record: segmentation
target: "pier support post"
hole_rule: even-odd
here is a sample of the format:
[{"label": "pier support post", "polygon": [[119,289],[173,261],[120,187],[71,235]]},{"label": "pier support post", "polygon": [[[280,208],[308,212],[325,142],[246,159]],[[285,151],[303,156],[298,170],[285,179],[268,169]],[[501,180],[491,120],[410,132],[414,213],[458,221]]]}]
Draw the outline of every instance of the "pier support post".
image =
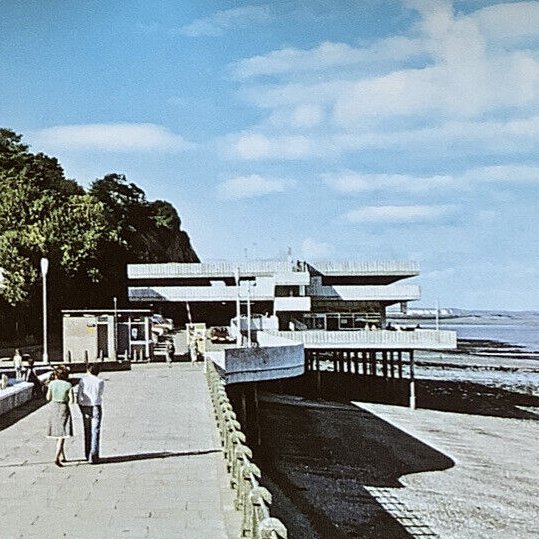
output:
[{"label": "pier support post", "polygon": [[258,385],[258,383],[254,382],[253,392],[254,402],[255,426],[257,445],[259,448],[261,445],[261,431],[259,413]]},{"label": "pier support post", "polygon": [[362,373],[364,376],[367,375],[367,353],[364,349],[361,353],[362,355],[362,368],[363,372]]},{"label": "pier support post", "polygon": [[414,351],[410,349],[409,353],[410,367],[410,386],[409,405],[410,409],[415,410],[416,408],[415,382],[415,374],[414,355]]},{"label": "pier support post", "polygon": [[382,354],[382,375],[385,380],[387,379],[388,375],[388,366],[387,351],[383,349]]}]

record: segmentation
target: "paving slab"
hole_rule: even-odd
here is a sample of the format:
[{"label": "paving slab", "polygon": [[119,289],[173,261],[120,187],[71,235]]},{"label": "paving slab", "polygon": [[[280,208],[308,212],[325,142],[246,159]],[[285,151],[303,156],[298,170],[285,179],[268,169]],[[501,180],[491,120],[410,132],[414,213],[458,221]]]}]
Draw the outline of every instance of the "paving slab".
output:
[{"label": "paving slab", "polygon": [[75,436],[66,442],[67,464],[61,469],[53,464],[55,441],[45,437],[48,409],[45,405],[13,422],[0,417],[0,535],[3,539],[20,538],[145,538],[226,539],[239,536],[240,516],[233,508],[233,493],[228,487],[228,479],[206,383],[201,364],[174,363],[171,367],[164,364],[134,365],[131,371],[101,373],[105,383],[101,445],[102,461],[96,465],[87,464],[83,457],[82,419],[78,407],[72,406]]}]

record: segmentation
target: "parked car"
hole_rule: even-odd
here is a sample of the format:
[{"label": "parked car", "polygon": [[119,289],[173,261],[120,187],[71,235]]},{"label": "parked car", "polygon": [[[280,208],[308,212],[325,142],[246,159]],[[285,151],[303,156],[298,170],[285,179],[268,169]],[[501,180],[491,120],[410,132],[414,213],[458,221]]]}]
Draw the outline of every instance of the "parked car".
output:
[{"label": "parked car", "polygon": [[212,343],[235,343],[235,338],[231,336],[229,332],[229,328],[225,326],[218,327],[214,327],[210,328],[209,337]]},{"label": "parked car", "polygon": [[156,335],[158,338],[162,337],[167,333],[173,331],[174,328],[172,319],[165,318],[159,314],[153,314],[152,317],[152,333]]}]

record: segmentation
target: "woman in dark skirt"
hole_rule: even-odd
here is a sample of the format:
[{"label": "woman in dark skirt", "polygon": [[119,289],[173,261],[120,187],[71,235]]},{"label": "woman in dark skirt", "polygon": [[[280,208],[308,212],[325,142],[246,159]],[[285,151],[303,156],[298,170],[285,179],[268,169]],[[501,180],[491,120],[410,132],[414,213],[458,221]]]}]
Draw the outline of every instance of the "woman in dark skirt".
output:
[{"label": "woman in dark skirt", "polygon": [[48,384],[47,398],[50,402],[49,407],[49,418],[48,423],[47,436],[57,439],[55,462],[57,466],[61,467],[66,460],[64,450],[65,438],[73,436],[72,416],[68,405],[74,402],[74,398],[72,385],[69,381],[69,372],[66,367],[60,366],[55,370],[55,378]]}]

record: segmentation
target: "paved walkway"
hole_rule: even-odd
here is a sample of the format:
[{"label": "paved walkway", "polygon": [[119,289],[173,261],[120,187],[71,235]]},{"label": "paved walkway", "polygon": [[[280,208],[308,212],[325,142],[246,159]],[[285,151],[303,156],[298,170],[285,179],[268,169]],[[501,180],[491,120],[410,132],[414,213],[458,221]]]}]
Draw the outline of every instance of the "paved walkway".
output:
[{"label": "paved walkway", "polygon": [[72,407],[76,437],[66,442],[67,465],[60,469],[53,464],[55,441],[44,437],[48,405],[44,406],[15,421],[5,416],[0,421],[0,535],[3,539],[20,538],[143,538],[214,539],[238,537],[239,517],[232,507],[232,498],[206,384],[201,364],[176,363],[170,368],[163,364],[134,366],[132,371],[100,374],[106,382],[102,435],[101,465],[89,465],[83,459],[82,421],[78,408]]}]

